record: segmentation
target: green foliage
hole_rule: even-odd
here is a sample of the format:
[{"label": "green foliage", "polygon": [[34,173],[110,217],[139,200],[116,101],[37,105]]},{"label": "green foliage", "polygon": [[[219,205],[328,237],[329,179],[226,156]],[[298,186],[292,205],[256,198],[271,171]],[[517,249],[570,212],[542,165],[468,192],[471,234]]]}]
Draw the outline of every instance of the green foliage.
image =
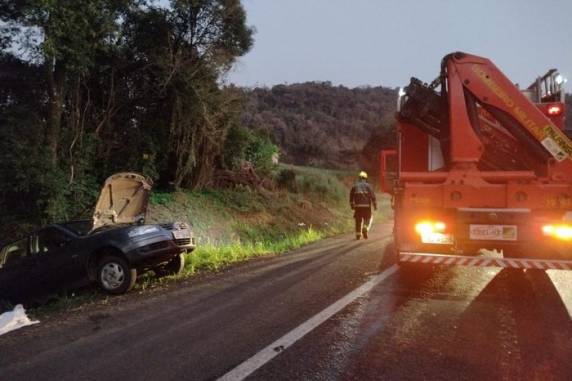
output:
[{"label": "green foliage", "polygon": [[220,210],[230,210],[244,213],[247,212],[254,213],[264,209],[260,199],[261,196],[247,187],[238,185],[232,189],[226,189],[218,190],[206,189],[200,192],[200,195],[205,197],[212,206]]},{"label": "green foliage", "polygon": [[157,192],[152,192],[150,195],[150,200],[149,200],[151,205],[161,205],[166,206],[170,204],[174,201],[174,198],[173,193],[165,192],[159,192],[155,191]]},{"label": "green foliage", "polygon": [[278,147],[272,142],[268,136],[260,132],[256,133],[246,128],[239,126],[233,126],[229,130],[223,152],[223,162],[225,167],[231,169],[238,169],[243,161],[247,161],[253,164],[257,171],[263,174],[269,174],[274,167],[273,159],[278,153]]},{"label": "green foliage", "polygon": [[[159,7],[147,0],[32,0],[28,1],[6,0],[0,6],[0,142],[2,165],[0,176],[0,232],[6,232],[5,221],[24,221],[34,224],[81,216],[89,213],[103,180],[117,171],[137,171],[153,179],[158,187],[199,189],[208,184],[221,157],[227,131],[240,123],[242,93],[233,88],[220,88],[220,80],[239,56],[245,54],[252,45],[252,29],[246,25],[246,16],[240,0],[172,0],[170,9]],[[15,56],[9,46],[18,43],[33,60],[29,62]]]},{"label": "green foliage", "polygon": [[347,194],[347,188],[340,179],[347,176],[346,172],[294,166],[285,166],[283,165],[276,176],[276,181],[279,186],[292,192],[306,193],[309,197],[313,197],[323,201],[338,202],[345,201]]},{"label": "green foliage", "polygon": [[296,179],[296,172],[292,169],[288,168],[280,169],[276,177],[276,181],[278,185],[282,188],[286,189],[291,192],[297,192],[298,190]]},{"label": "green foliage", "polygon": [[233,243],[222,246],[207,245],[199,247],[194,252],[187,256],[185,267],[185,273],[191,275],[198,272],[207,271],[216,271],[230,264],[246,260],[254,257],[258,257],[273,254],[280,254],[286,251],[298,248],[304,245],[321,239],[328,235],[328,232],[321,232],[311,228],[308,228],[292,234],[287,235],[280,240],[259,240],[244,242],[237,241]]},{"label": "green foliage", "polygon": [[46,59],[61,62],[70,71],[85,74],[95,63],[95,58],[99,50],[106,50],[112,48],[110,42],[114,40],[119,29],[118,19],[124,6],[128,5],[128,1],[110,0],[76,0],[72,1],[50,0],[33,0],[23,7],[22,22],[27,25],[41,28],[45,36],[44,42],[38,46],[40,55]]},{"label": "green foliage", "polygon": [[325,168],[354,168],[362,153],[361,149],[370,138],[373,132],[381,125],[388,126],[395,111],[397,93],[395,89],[380,87],[369,87],[349,88],[342,86],[334,86],[328,82],[308,82],[288,85],[277,85],[271,88],[257,88],[245,91],[247,108],[244,119],[246,127],[256,131],[265,131],[278,144],[284,162],[300,165],[308,165]]},{"label": "green foliage", "polygon": [[316,195],[323,200],[327,199],[330,200],[341,201],[346,198],[346,189],[340,181],[331,177],[318,174],[304,174],[297,176],[297,188],[302,192]]},{"label": "green foliage", "polygon": [[255,168],[262,173],[268,174],[273,169],[274,165],[273,160],[274,156],[278,154],[278,147],[272,143],[268,137],[258,134],[253,134],[246,150],[246,159],[254,164]]},{"label": "green foliage", "polygon": [[232,126],[229,130],[226,138],[223,153],[223,165],[229,169],[235,169],[239,168],[242,161],[247,159],[247,150],[249,147],[251,141],[252,135],[251,131],[241,126]]}]

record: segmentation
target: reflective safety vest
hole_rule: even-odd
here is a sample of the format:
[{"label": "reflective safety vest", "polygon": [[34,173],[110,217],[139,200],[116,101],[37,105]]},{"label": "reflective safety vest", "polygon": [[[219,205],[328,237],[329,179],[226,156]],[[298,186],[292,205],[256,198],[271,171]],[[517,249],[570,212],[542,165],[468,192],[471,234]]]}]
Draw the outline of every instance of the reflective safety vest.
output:
[{"label": "reflective safety vest", "polygon": [[352,208],[371,208],[372,205],[377,208],[375,195],[369,184],[365,181],[358,181],[352,188],[350,192],[350,204]]}]

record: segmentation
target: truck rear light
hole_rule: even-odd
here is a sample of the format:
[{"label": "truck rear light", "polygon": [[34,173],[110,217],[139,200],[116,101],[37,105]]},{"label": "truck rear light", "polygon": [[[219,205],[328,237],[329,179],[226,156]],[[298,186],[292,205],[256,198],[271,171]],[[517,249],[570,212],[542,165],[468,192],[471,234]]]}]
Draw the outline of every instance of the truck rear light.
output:
[{"label": "truck rear light", "polygon": [[435,221],[425,220],[420,222],[419,222],[415,225],[415,229],[418,234],[428,234],[437,232],[441,233],[445,231],[446,227],[446,223],[439,221]]},{"label": "truck rear light", "polygon": [[447,226],[444,222],[440,221],[426,220],[418,222],[415,226],[415,230],[419,235],[422,243],[433,244],[453,244],[453,238],[452,234],[446,233]]},{"label": "truck rear light", "polygon": [[561,105],[552,105],[548,107],[547,111],[548,115],[553,116],[557,116],[561,114],[563,110]]},{"label": "truck rear light", "polygon": [[557,224],[553,225],[552,224],[548,225],[545,225],[541,228],[544,235],[561,240],[568,241],[572,240],[572,225],[566,224]]}]

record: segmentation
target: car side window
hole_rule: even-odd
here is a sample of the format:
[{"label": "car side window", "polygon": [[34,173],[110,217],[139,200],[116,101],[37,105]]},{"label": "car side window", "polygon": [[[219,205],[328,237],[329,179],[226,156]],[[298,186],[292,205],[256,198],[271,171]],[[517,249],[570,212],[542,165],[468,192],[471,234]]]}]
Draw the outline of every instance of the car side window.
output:
[{"label": "car side window", "polygon": [[26,256],[28,251],[28,239],[24,239],[19,241],[15,242],[4,247],[0,252],[0,268],[8,268],[16,266],[22,262]]},{"label": "car side window", "polygon": [[32,236],[32,254],[49,254],[57,251],[64,247],[68,242],[68,236],[64,233],[56,229],[52,228],[48,228],[37,233]]}]

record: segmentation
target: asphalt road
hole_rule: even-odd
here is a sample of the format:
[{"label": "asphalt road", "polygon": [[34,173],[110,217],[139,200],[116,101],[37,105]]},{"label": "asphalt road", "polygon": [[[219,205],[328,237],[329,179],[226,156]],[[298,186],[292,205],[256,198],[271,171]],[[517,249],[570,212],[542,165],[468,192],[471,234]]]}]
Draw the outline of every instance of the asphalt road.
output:
[{"label": "asphalt road", "polygon": [[376,225],[368,241],[353,241],[349,235],[326,240],[282,256],[255,260],[220,273],[173,285],[163,290],[117,298],[108,305],[97,304],[66,316],[56,315],[39,324],[0,337],[0,380],[214,380],[226,374],[281,337],[288,334],[343,297],[385,270],[392,274],[289,347],[276,349],[278,355],[249,375],[252,380],[482,379],[572,380],[572,272],[529,272],[471,268],[399,269],[393,273],[392,259],[383,257],[383,250],[390,237],[391,225]]}]

